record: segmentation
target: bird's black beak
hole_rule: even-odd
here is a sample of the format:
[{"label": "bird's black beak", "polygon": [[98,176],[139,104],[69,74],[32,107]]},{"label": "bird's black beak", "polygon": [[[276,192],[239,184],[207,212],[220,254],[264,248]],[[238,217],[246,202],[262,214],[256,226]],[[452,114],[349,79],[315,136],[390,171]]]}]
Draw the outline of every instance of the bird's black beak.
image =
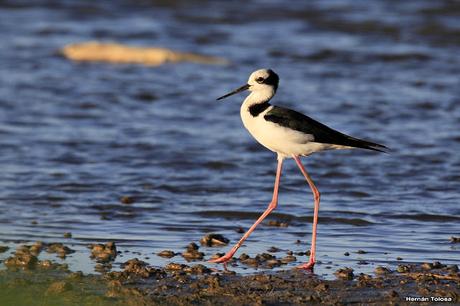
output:
[{"label": "bird's black beak", "polygon": [[249,89],[250,85],[248,84],[244,84],[246,85],[242,86],[239,88],[227,94],[216,99],[216,100],[220,100],[228,97],[235,94],[245,90]]}]

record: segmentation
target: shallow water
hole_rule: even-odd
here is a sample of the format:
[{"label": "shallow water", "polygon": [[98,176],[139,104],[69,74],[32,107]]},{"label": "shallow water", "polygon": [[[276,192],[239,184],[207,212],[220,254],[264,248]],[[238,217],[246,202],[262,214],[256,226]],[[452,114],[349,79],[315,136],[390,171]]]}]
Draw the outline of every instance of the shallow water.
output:
[{"label": "shallow water", "polygon": [[[275,155],[255,143],[240,123],[239,110],[242,94],[217,103],[214,99],[243,84],[250,72],[261,67],[271,67],[282,77],[274,103],[297,109],[330,126],[357,137],[373,140],[393,148],[391,154],[357,151],[325,152],[303,159],[322,194],[318,240],[318,274],[328,277],[337,267],[348,266],[367,273],[380,264],[394,266],[399,256],[406,262],[440,261],[459,264],[459,246],[449,242],[450,236],[459,235],[460,145],[460,86],[460,4],[450,1],[299,1],[287,7],[282,1],[247,1],[243,7],[239,3],[206,1],[108,1],[86,2],[68,1],[0,1],[0,235],[1,244],[13,247],[23,241],[65,242],[78,251],[66,259],[74,270],[93,271],[85,245],[97,241],[116,241],[121,254],[115,263],[137,256],[153,265],[184,261],[180,256],[167,260],[152,254],[168,248],[180,253],[189,242],[199,240],[205,233],[218,232],[236,242],[241,234],[236,231],[239,227],[248,228],[270,201],[276,163]],[[258,254],[273,246],[297,252],[309,249],[313,204],[311,192],[293,162],[287,161],[282,179],[279,208],[268,219],[290,223],[285,229],[262,224],[238,253]],[[65,44],[89,40],[115,41],[135,45],[152,45],[224,57],[233,63],[228,66],[210,66],[188,63],[172,64],[154,68],[135,65],[85,64],[66,61],[56,51]],[[230,249],[226,248],[202,248],[207,255]],[[133,196],[134,204],[121,204],[121,196]],[[236,267],[237,272],[255,272],[253,268]],[[63,232],[72,232],[73,238],[63,239]]]}]

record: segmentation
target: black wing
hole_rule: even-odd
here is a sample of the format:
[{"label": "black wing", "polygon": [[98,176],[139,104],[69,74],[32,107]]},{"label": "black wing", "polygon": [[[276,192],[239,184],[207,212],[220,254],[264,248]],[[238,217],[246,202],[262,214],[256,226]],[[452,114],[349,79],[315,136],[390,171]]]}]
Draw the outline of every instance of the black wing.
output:
[{"label": "black wing", "polygon": [[306,134],[311,134],[314,138],[313,142],[332,144],[366,149],[383,152],[388,149],[386,146],[352,137],[334,130],[319,122],[311,118],[296,111],[284,108],[274,106],[264,117],[264,119],[291,129],[299,131]]}]

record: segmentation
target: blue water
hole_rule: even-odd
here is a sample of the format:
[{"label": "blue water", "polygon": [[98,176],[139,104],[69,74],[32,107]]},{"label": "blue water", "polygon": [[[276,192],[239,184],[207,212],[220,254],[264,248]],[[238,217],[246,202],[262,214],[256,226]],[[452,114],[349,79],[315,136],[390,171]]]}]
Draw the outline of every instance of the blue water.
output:
[{"label": "blue water", "polygon": [[[378,264],[393,267],[400,262],[440,261],[459,265],[459,245],[449,243],[449,237],[460,235],[460,129],[460,39],[460,4],[452,1],[294,1],[247,1],[243,4],[229,1],[23,1],[0,1],[0,243],[15,248],[19,243],[36,241],[63,242],[78,251],[66,259],[74,270],[94,271],[86,245],[93,242],[115,241],[120,251],[114,266],[136,256],[156,266],[171,262],[186,262],[179,256],[166,260],[152,254],[168,248],[180,253],[188,243],[210,232],[221,233],[235,243],[241,235],[236,229],[249,227],[270,202],[276,164],[275,155],[257,144],[243,128],[238,114],[244,94],[219,102],[214,99],[245,83],[249,74],[256,69],[269,66],[282,77],[274,104],[294,108],[342,132],[385,144],[392,149],[391,155],[356,150],[319,153],[303,160],[322,193],[316,273],[329,277],[338,267],[349,266],[360,272],[371,272]],[[286,250],[304,251],[309,248],[313,202],[311,192],[292,161],[286,161],[281,183],[279,208],[268,219],[290,223],[283,229],[262,224],[238,253],[259,254],[273,245],[285,250],[274,255],[283,257]],[[63,45],[90,40],[111,41],[132,45],[155,46],[222,57],[232,62],[227,66],[180,63],[156,67],[70,62],[57,52]],[[228,251],[230,247],[202,249],[208,258],[212,253]],[[121,196],[132,196],[136,202],[128,205],[120,203]],[[239,265],[234,271],[251,273],[257,270]],[[284,269],[308,260],[303,256]],[[64,239],[63,232],[72,232],[74,238]],[[1,260],[11,253],[0,254]]]}]

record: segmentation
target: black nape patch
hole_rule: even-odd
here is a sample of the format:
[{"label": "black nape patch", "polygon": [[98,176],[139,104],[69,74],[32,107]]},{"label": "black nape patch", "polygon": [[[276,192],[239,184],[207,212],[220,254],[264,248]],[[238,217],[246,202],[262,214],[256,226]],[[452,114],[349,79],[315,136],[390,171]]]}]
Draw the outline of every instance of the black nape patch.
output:
[{"label": "black nape patch", "polygon": [[255,104],[248,107],[250,114],[254,117],[256,117],[261,113],[267,109],[270,105],[268,102],[263,102],[265,103]]},{"label": "black nape patch", "polygon": [[269,69],[268,72],[269,72],[269,76],[265,79],[263,83],[269,85],[273,86],[275,90],[276,91],[278,87],[279,81],[279,77],[273,70]]}]

